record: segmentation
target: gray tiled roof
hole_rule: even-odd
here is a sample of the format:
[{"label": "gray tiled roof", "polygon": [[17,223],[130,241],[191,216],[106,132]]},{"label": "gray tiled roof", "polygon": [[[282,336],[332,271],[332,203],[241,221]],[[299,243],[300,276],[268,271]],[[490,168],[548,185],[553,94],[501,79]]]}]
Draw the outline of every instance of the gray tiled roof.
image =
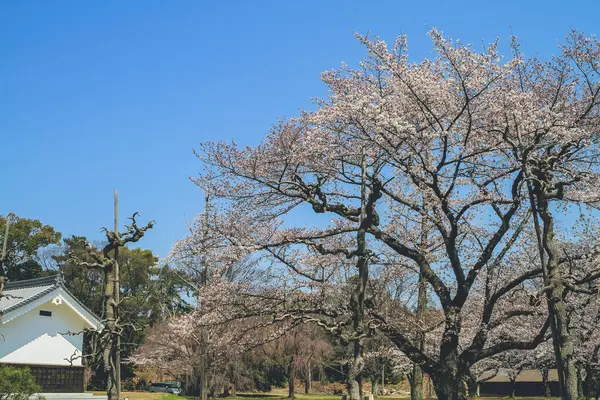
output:
[{"label": "gray tiled roof", "polygon": [[64,286],[64,280],[62,274],[59,273],[51,276],[7,283],[4,288],[4,294],[0,301],[0,315],[5,314],[28,304],[44,296],[60,287],[71,296],[74,301],[83,309],[87,311],[92,317],[99,321],[101,320],[87,307],[67,290]]},{"label": "gray tiled roof", "polygon": [[0,313],[6,313],[25,305],[43,296],[52,291],[62,283],[62,277],[58,274],[52,276],[21,281],[11,282],[5,285],[3,298],[0,298]]}]

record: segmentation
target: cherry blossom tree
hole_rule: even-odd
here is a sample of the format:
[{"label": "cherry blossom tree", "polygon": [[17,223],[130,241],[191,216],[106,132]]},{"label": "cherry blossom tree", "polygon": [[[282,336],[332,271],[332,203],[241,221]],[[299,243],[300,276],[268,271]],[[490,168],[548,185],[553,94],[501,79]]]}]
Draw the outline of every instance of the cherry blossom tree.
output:
[{"label": "cherry blossom tree", "polygon": [[496,358],[490,358],[484,359],[476,363],[470,368],[469,381],[468,383],[469,387],[469,394],[478,397],[480,396],[480,385],[496,377],[500,370],[500,363]]},{"label": "cherry blossom tree", "polygon": [[511,385],[511,392],[510,397],[515,398],[516,381],[518,377],[524,370],[531,369],[533,366],[534,357],[531,351],[513,351],[515,350],[502,353],[496,356],[500,364],[500,372],[507,376]]},{"label": "cherry blossom tree", "polygon": [[[564,398],[573,399],[577,397],[577,381],[574,362],[574,344],[569,332],[567,311],[564,299],[567,292],[573,289],[576,282],[568,281],[561,271],[560,243],[556,236],[556,211],[551,207],[551,203],[595,204],[599,199],[595,185],[598,178],[600,119],[600,42],[593,37],[589,38],[578,32],[572,31],[562,49],[562,53],[549,62],[534,59],[525,60],[519,51],[517,44],[513,44],[516,58],[521,60],[511,74],[504,79],[505,89],[501,101],[505,106],[490,109],[489,130],[502,137],[507,146],[506,155],[512,159],[527,183],[539,245],[539,249],[544,275],[544,294],[546,295],[554,340],[557,363]],[[574,255],[578,259],[585,254]]]},{"label": "cherry blossom tree", "polygon": [[[382,394],[384,389],[383,384],[385,380],[384,372],[386,368],[389,374],[398,374],[404,376],[409,376],[413,368],[413,363],[382,335],[377,335],[369,339],[366,346],[365,353],[365,366],[364,373],[370,378],[372,387],[371,393],[375,396]],[[378,387],[381,381],[382,387]]]},{"label": "cherry blossom tree", "polygon": [[227,392],[230,386],[236,387],[235,364],[240,363],[242,356],[252,350],[271,342],[285,334],[291,328],[285,323],[279,323],[276,327],[269,321],[258,321],[248,324],[248,319],[244,321],[232,320],[216,313],[197,310],[192,313],[176,317],[153,328],[150,332],[145,343],[130,357],[129,361],[139,367],[151,369],[184,378],[188,384],[188,391],[197,391],[203,387],[205,397],[213,397],[217,385],[224,387]]},{"label": "cherry blossom tree", "polygon": [[311,385],[313,369],[317,364],[327,358],[332,353],[332,348],[331,344],[324,336],[322,331],[309,324],[302,324],[290,330],[280,337],[262,346],[262,353],[279,364],[286,367],[288,374],[288,398],[295,398],[295,393],[296,379],[302,376],[305,388],[305,393],[309,393],[311,389]]},{"label": "cherry blossom tree", "polygon": [[582,374],[586,382],[586,396],[589,400],[593,388],[597,393],[596,380],[600,374],[600,335],[598,327],[600,324],[600,300],[597,296],[591,297],[587,296],[580,299],[583,303],[571,314],[571,323],[575,345],[575,362]]},{"label": "cherry blossom tree", "polygon": [[[349,375],[349,393],[352,400],[359,399],[359,381],[364,365],[364,340],[377,330],[432,378],[439,399],[465,397],[464,382],[473,364],[507,351],[530,350],[546,340],[549,327],[559,339],[561,358],[573,361],[560,296],[568,286],[557,271],[569,260],[557,254],[550,201],[569,198],[590,203],[595,200],[587,188],[593,182],[598,111],[597,91],[597,42],[572,34],[562,54],[545,64],[526,60],[518,53],[503,62],[495,42],[479,51],[431,31],[436,56],[418,63],[409,62],[405,37],[400,37],[391,49],[382,40],[358,36],[370,54],[357,69],[346,67],[322,74],[330,95],[316,101],[316,109],[278,123],[258,147],[245,147],[222,142],[203,143],[196,153],[206,169],[194,181],[216,199],[222,217],[214,228],[225,244],[224,253],[241,251],[262,270],[260,281],[219,287],[211,296],[219,304],[244,304],[231,317],[273,314],[273,319],[312,322],[345,341],[355,349]],[[428,321],[394,300],[370,304],[378,298],[369,292],[369,277],[378,268],[417,273],[439,306],[438,318]],[[526,301],[543,279],[550,306],[550,318],[545,318],[539,304]],[[532,224],[542,218],[542,259],[531,252]],[[535,329],[518,329],[532,324]]]},{"label": "cherry blossom tree", "polygon": [[572,287],[565,299],[567,312],[569,319],[569,332],[572,336],[574,344],[574,360],[578,373],[578,380],[585,379],[585,394],[588,399],[594,391],[598,397],[598,379],[600,375],[600,333],[598,329],[600,322],[600,298],[598,292],[598,282],[590,279],[598,273],[598,265],[599,257],[592,254],[598,230],[598,222],[590,218],[580,218],[575,233],[576,240],[561,241],[561,253],[570,258],[570,254],[578,254],[587,253],[591,256],[577,260],[572,259],[561,272],[566,281],[570,286],[573,282],[579,283],[576,287]]}]

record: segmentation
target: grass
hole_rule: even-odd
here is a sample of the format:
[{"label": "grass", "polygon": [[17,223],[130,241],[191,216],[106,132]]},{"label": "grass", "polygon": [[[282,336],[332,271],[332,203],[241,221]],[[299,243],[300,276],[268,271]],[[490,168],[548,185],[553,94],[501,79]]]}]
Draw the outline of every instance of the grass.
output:
[{"label": "grass", "polygon": [[[121,399],[129,398],[129,400],[183,400],[186,398],[170,394],[162,393],[153,393],[141,391],[137,392],[131,392],[125,391],[121,393]],[[106,395],[106,392],[93,392],[94,394],[99,395]]]},{"label": "grass", "polygon": [[[121,399],[129,398],[129,400],[183,400],[187,397],[161,393],[154,393],[139,391],[141,392],[122,392]],[[239,394],[235,397],[230,397],[226,400],[283,400],[287,399],[287,393],[257,393]],[[295,395],[297,400],[341,400],[341,395],[304,394],[300,393]],[[517,397],[512,400],[557,400],[557,398],[531,397]],[[510,397],[482,397],[481,400],[506,400]],[[407,397],[384,396],[379,399],[401,400],[407,399]],[[105,395],[105,392],[94,392],[94,394]]]},{"label": "grass", "polygon": [[[186,396],[178,396],[170,394],[160,393],[153,393],[141,391],[137,392],[127,392],[125,391],[121,393],[121,399],[129,398],[129,400],[184,400]],[[235,397],[229,397],[223,400],[287,400],[287,392],[285,393],[255,393],[239,394]],[[341,395],[310,394],[302,394],[298,393],[295,398],[299,400],[341,400]],[[385,399],[395,400],[406,399],[406,398],[386,396]],[[101,395],[106,395],[106,392],[93,392],[94,394]]]}]

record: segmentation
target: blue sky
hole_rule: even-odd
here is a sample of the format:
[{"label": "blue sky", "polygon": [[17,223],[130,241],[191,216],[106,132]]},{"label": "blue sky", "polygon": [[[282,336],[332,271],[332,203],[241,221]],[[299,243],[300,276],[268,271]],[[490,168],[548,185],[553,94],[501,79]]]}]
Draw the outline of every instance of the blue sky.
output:
[{"label": "blue sky", "polygon": [[558,41],[571,27],[597,34],[600,1],[359,1],[133,1],[50,1],[0,0],[0,180],[0,214],[15,212],[20,216],[39,219],[67,235],[86,235],[92,240],[102,239],[99,227],[112,224],[112,194],[115,187],[120,193],[120,211],[122,218],[136,211],[158,223],[139,244],[165,257],[174,241],[186,233],[186,218],[190,219],[202,209],[202,192],[187,179],[201,169],[191,150],[204,140],[235,140],[240,143],[256,144],[277,118],[296,114],[300,108],[310,107],[310,97],[323,95],[326,89],[319,79],[321,71],[338,67],[342,61],[355,65],[365,54],[351,32],[370,32],[392,42],[397,34],[407,33],[411,55],[417,59],[428,56],[431,46],[426,31],[435,26],[454,38],[476,44],[510,36],[510,28],[522,39],[524,52],[545,57],[556,51]]}]

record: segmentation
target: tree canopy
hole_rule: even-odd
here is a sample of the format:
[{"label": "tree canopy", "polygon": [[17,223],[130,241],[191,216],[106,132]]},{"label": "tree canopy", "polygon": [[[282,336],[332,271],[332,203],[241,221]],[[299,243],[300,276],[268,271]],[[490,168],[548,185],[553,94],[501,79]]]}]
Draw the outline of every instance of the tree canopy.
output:
[{"label": "tree canopy", "polygon": [[4,244],[4,238],[7,218],[10,218],[9,231],[7,243],[6,256],[4,263],[6,276],[10,280],[19,280],[35,278],[43,275],[43,269],[39,259],[39,251],[46,247],[59,244],[61,239],[61,234],[55,230],[52,226],[43,224],[40,220],[24,218],[10,214],[6,216],[0,216],[0,245]]}]

